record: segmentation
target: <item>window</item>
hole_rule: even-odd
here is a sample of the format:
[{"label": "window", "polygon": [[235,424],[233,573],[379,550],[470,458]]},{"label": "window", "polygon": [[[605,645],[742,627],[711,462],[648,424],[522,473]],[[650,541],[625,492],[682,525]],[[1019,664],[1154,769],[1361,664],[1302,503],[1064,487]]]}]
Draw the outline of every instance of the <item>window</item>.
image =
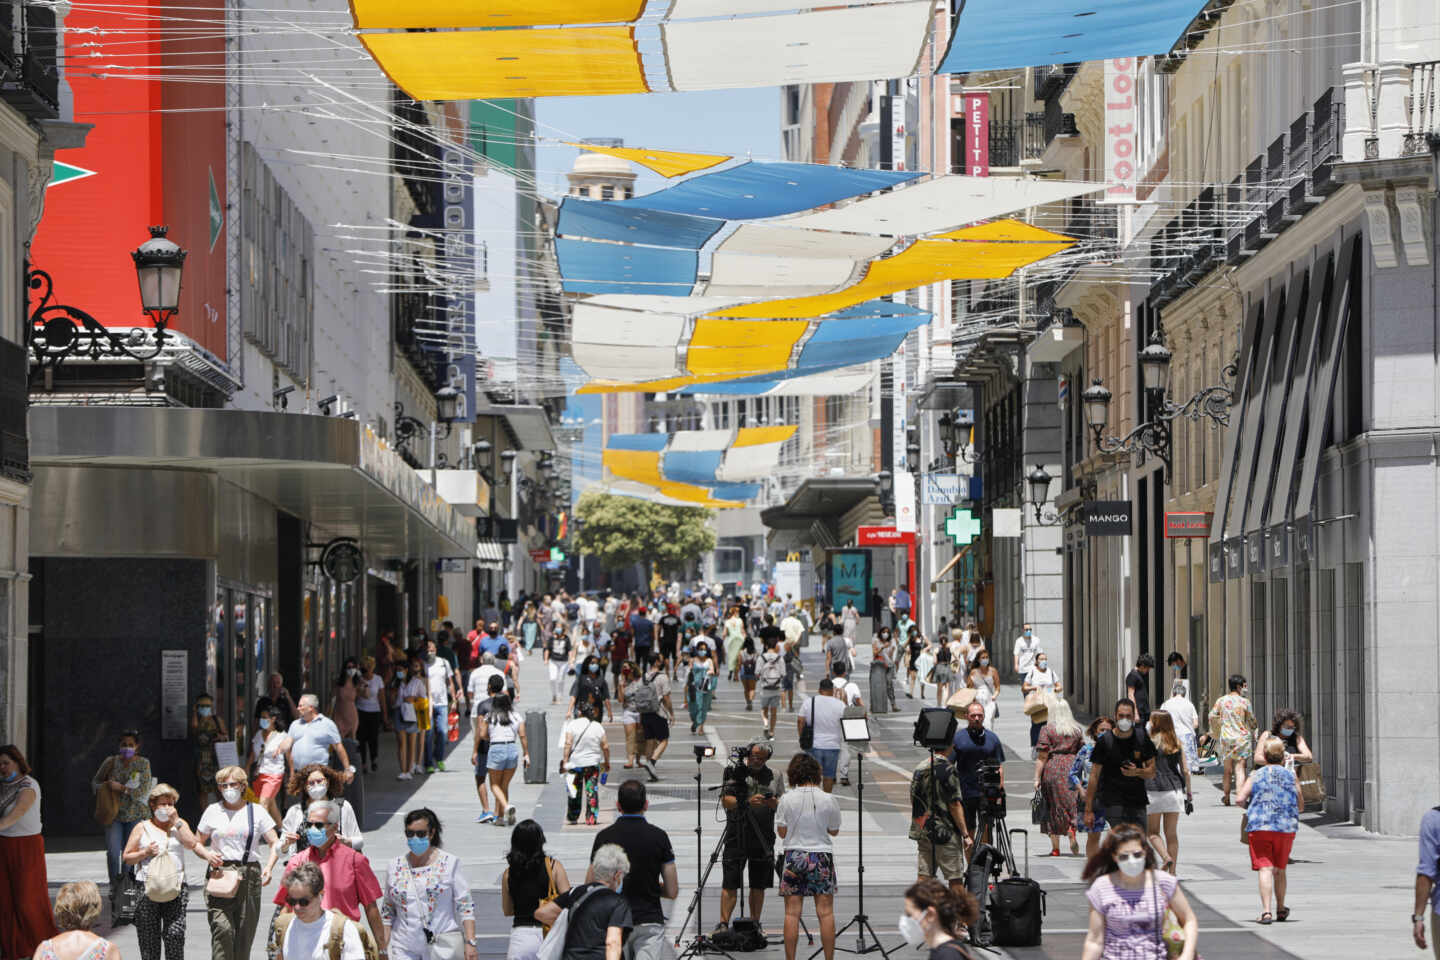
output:
[{"label": "window", "polygon": [[248,281],[241,285],[241,312],[244,336],[296,380],[307,380],[310,375],[310,344],[313,334],[313,298],[309,296],[314,248],[314,230],[271,173],[252,145],[246,142],[242,152],[242,181],[244,185],[241,226],[248,263]]},{"label": "window", "polygon": [[615,188],[611,185],[601,185],[601,200],[615,200]]}]

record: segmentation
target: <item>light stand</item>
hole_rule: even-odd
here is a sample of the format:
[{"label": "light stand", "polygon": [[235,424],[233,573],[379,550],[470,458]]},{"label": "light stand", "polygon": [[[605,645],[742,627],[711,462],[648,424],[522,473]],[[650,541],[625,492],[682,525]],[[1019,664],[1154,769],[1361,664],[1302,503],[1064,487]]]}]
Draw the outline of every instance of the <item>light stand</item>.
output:
[{"label": "light stand", "polygon": [[[699,878],[695,892],[685,920],[677,932],[674,946],[679,947],[691,914],[695,916],[697,933],[676,959],[685,960],[690,957],[713,955],[724,957],[728,960],[735,960],[730,954],[718,947],[704,929],[702,905],[705,885],[722,847],[717,846],[706,868]],[[707,745],[694,745],[696,773],[693,778],[696,784],[696,822],[695,829],[697,852],[697,864],[703,857],[703,841],[702,836],[703,802],[702,765],[705,758],[714,756],[715,747]]]},{"label": "light stand", "polygon": [[[863,763],[864,747],[868,747],[870,740],[867,717],[843,718],[841,722],[845,742],[862,744],[856,755],[857,833],[858,866],[857,871],[858,900],[856,914],[842,927],[836,931],[836,950],[861,955],[879,951],[885,959],[889,960],[889,953],[881,944],[865,912],[864,903],[863,802]],[[839,946],[840,936],[853,926],[857,928],[857,947],[853,950]],[[810,960],[823,952],[823,947],[811,955]],[[867,931],[872,942],[867,943]]]}]

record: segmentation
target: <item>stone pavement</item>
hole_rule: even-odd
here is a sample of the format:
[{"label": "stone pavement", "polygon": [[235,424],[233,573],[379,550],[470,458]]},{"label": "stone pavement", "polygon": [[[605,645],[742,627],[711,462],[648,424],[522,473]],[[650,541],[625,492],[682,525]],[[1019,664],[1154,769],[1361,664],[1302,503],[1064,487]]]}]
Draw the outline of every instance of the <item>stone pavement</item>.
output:
[{"label": "stone pavement", "polygon": [[[1299,957],[1313,960],[1423,956],[1410,942],[1408,931],[1415,847],[1413,839],[1376,838],[1352,826],[1325,822],[1321,815],[1308,815],[1295,844],[1289,900],[1294,912],[1289,923],[1258,926],[1258,893],[1246,850],[1238,841],[1239,810],[1219,805],[1218,780],[1196,779],[1196,813],[1182,820],[1179,876],[1201,919],[1200,951],[1206,959]],[[871,725],[877,739],[864,763],[864,817],[858,816],[855,789],[836,787],[845,818],[835,857],[841,885],[835,907],[838,927],[858,912],[862,880],[856,854],[863,826],[865,911],[888,951],[908,960],[918,955],[905,948],[895,929],[904,888],[915,878],[914,844],[907,839],[909,770],[925,756],[910,742],[917,701],[900,696],[904,712],[876,716]],[[472,823],[478,809],[469,761],[469,724],[453,749],[449,773],[396,782],[393,738],[385,734],[381,772],[367,775],[367,853],[378,871],[403,852],[402,813],[419,805],[434,809],[445,826],[444,846],[461,857],[476,898],[481,957],[503,957],[510,923],[500,913],[497,883],[508,844],[508,829]],[[661,783],[652,785],[649,819],[669,832],[676,852],[682,893],[670,913],[671,935],[678,937],[700,873],[723,828],[716,787],[729,749],[759,736],[760,712],[746,712],[740,686],[722,681],[704,738],[692,734],[677,690],[675,736],[660,766]],[[1087,920],[1080,857],[1047,858],[1048,840],[1032,832],[1030,870],[1049,892],[1043,947],[990,954],[1026,960],[1079,957]],[[564,824],[565,789],[553,772],[547,784],[525,784],[517,773],[512,797],[521,818],[534,817],[546,829],[549,852],[566,865],[572,878],[582,877],[596,828]],[[1028,747],[1028,721],[1019,711],[1018,689],[1003,688],[998,731],[1008,747],[1011,827],[1028,827],[1028,802],[1033,776]],[[60,842],[48,859],[52,888],[73,879],[104,880],[104,856],[98,840],[89,844]],[[564,705],[549,706],[543,665],[536,656],[522,666],[521,707],[546,709],[550,734],[547,763],[552,772],[558,760],[556,741]],[[191,898],[186,960],[200,960],[210,953],[202,896]],[[602,826],[614,815],[614,790],[629,773],[620,768],[624,732],[617,724],[609,729],[615,766],[602,793]],[[794,715],[781,712],[775,763],[781,767],[798,747]],[[779,927],[784,908],[772,896],[761,917],[775,944],[762,956],[780,958]],[[694,745],[715,745],[716,756],[697,765],[704,785],[698,809],[701,832],[697,847]],[[706,928],[718,917],[718,870],[707,885],[701,911]],[[133,926],[122,926],[111,934],[127,958],[139,958]],[[811,688],[824,672],[817,642],[804,653]],[[841,948],[856,948],[853,929],[838,942]],[[862,646],[858,682],[866,691]],[[696,931],[693,917],[683,931],[686,938]],[[253,957],[264,957],[259,937]]]}]

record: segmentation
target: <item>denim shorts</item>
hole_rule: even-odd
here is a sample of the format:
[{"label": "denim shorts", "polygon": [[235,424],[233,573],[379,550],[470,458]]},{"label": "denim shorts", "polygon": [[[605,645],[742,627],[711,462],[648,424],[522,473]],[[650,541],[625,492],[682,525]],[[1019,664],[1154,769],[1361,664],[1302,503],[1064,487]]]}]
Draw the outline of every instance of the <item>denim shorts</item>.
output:
[{"label": "denim shorts", "polygon": [[820,765],[823,778],[835,779],[840,753],[840,748],[812,748],[809,753]]},{"label": "denim shorts", "polygon": [[486,760],[486,769],[491,770],[506,770],[515,769],[518,765],[521,754],[518,743],[512,741],[507,743],[491,743]]}]

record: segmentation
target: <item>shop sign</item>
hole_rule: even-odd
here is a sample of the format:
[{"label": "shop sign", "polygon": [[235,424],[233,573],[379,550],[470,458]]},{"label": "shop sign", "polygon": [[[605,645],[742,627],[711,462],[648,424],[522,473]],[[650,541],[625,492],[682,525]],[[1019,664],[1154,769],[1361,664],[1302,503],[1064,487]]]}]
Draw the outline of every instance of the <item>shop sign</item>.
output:
[{"label": "shop sign", "polygon": [[1225,556],[1223,543],[1209,543],[1208,548],[1208,578],[1210,583],[1222,583],[1225,579]]},{"label": "shop sign", "polygon": [[185,740],[189,737],[188,724],[188,650],[161,650],[161,695],[162,701],[161,740]]},{"label": "shop sign", "polygon": [[952,505],[960,502],[963,497],[961,479],[958,474],[949,474],[929,473],[924,476],[924,503],[928,505]]},{"label": "shop sign", "polygon": [[965,141],[964,174],[971,176],[983,177],[989,175],[989,93],[965,93],[963,97],[965,112]]},{"label": "shop sign", "polygon": [[528,552],[533,561],[542,563],[550,560],[550,548],[542,548],[540,549],[533,549]]},{"label": "shop sign", "polygon": [[913,476],[909,471],[897,470],[894,475],[894,497],[897,529],[913,535],[916,530],[916,519],[915,486]]},{"label": "shop sign", "polygon": [[1246,562],[1246,570],[1251,573],[1261,572],[1265,570],[1267,557],[1265,538],[1265,533],[1257,531],[1244,537],[1244,551]]},{"label": "shop sign", "polygon": [[1104,63],[1104,87],[1105,159],[1104,180],[1106,188],[1104,202],[1135,202],[1138,172],[1136,164],[1137,140],[1135,96],[1136,58],[1107,59]]},{"label": "shop sign", "polygon": [[1129,536],[1132,532],[1132,506],[1129,500],[1108,500],[1106,501],[1087,501],[1084,506],[1086,536]]},{"label": "shop sign", "polygon": [[1245,572],[1244,538],[1239,536],[1229,538],[1225,542],[1226,570],[1226,579],[1242,579]]},{"label": "shop sign", "polygon": [[909,545],[915,543],[915,535],[914,531],[904,532],[893,527],[871,526],[859,526],[856,531],[857,545],[863,547],[869,546],[892,547]]},{"label": "shop sign", "polygon": [[1288,532],[1284,523],[1274,524],[1270,529],[1268,537],[1269,553],[1269,566],[1273,568],[1287,566],[1290,561],[1290,544]]},{"label": "shop sign", "polygon": [[326,576],[338,583],[349,583],[358,578],[364,569],[363,555],[356,541],[350,538],[338,538],[326,543],[321,555],[321,567]]},{"label": "shop sign", "polygon": [[1170,511],[1165,514],[1164,534],[1166,538],[1208,538],[1212,513],[1201,511]]},{"label": "shop sign", "polygon": [[437,572],[443,574],[462,574],[466,572],[467,559],[463,558],[441,558],[437,563]]}]

